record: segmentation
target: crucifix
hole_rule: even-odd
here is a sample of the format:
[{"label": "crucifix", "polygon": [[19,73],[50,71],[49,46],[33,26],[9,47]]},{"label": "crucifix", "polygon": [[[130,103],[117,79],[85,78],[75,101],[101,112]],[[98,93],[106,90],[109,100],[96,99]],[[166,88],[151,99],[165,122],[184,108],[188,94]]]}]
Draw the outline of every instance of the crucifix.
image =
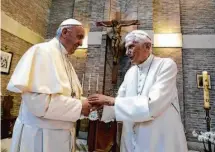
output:
[{"label": "crucifix", "polygon": [[[139,24],[138,20],[121,20],[116,17],[117,18],[110,20],[112,21],[101,21],[96,23],[96,27],[97,26],[111,27],[112,29],[113,35],[111,39],[112,39],[113,55],[113,61],[112,78],[112,83],[115,84],[116,84],[117,80],[118,67],[119,55],[120,51],[121,37],[121,28],[127,26],[135,25],[139,25]],[[116,15],[116,16],[120,16],[118,14],[121,12],[117,12]]]}]

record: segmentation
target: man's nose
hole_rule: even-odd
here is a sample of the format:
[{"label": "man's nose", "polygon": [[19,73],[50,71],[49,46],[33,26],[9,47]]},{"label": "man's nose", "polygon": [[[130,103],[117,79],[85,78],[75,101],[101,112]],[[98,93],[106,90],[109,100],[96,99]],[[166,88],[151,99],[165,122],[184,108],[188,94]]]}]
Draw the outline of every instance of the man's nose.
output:
[{"label": "man's nose", "polygon": [[132,55],[132,50],[131,49],[127,49],[126,52],[127,57],[128,56]]}]

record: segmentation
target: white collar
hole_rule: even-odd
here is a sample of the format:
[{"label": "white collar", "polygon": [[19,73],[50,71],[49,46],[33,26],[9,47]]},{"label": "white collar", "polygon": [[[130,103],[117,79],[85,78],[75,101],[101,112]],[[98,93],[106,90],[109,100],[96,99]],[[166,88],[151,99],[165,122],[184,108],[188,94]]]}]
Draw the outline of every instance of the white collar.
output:
[{"label": "white collar", "polygon": [[49,42],[55,44],[56,47],[61,51],[63,51],[61,52],[66,55],[69,53],[67,51],[60,41],[61,40],[59,40],[55,37]]},{"label": "white collar", "polygon": [[151,63],[154,56],[153,54],[150,54],[146,61],[145,61],[142,63],[138,65],[137,66],[139,70],[143,70],[150,66],[150,62]]}]

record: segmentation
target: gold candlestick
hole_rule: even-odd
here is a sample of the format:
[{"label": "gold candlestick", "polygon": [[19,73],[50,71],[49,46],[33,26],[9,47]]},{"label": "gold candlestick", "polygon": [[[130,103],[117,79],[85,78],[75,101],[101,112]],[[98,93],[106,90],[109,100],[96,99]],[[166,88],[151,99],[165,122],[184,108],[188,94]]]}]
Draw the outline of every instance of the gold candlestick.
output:
[{"label": "gold candlestick", "polygon": [[[211,122],[210,113],[210,106],[209,91],[209,80],[208,73],[207,71],[203,71],[202,73],[203,77],[203,81],[204,97],[204,108],[206,112],[206,115],[205,120],[206,118],[207,131],[210,132],[211,125],[210,120]],[[212,148],[211,143],[212,142],[208,141],[208,152],[212,152]]]},{"label": "gold candlestick", "polygon": [[207,71],[203,71],[202,73],[203,77],[203,83],[204,97],[204,107],[205,109],[209,109],[210,108],[210,104],[209,91],[209,82],[208,75]]}]

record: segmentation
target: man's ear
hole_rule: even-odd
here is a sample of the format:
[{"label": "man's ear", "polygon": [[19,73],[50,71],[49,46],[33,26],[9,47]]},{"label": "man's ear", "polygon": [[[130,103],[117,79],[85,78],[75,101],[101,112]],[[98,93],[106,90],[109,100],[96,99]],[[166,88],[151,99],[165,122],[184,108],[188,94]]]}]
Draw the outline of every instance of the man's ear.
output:
[{"label": "man's ear", "polygon": [[64,39],[67,33],[67,29],[65,28],[63,29],[62,30],[62,36]]},{"label": "man's ear", "polygon": [[145,44],[146,49],[149,50],[151,49],[151,43],[147,42]]}]

